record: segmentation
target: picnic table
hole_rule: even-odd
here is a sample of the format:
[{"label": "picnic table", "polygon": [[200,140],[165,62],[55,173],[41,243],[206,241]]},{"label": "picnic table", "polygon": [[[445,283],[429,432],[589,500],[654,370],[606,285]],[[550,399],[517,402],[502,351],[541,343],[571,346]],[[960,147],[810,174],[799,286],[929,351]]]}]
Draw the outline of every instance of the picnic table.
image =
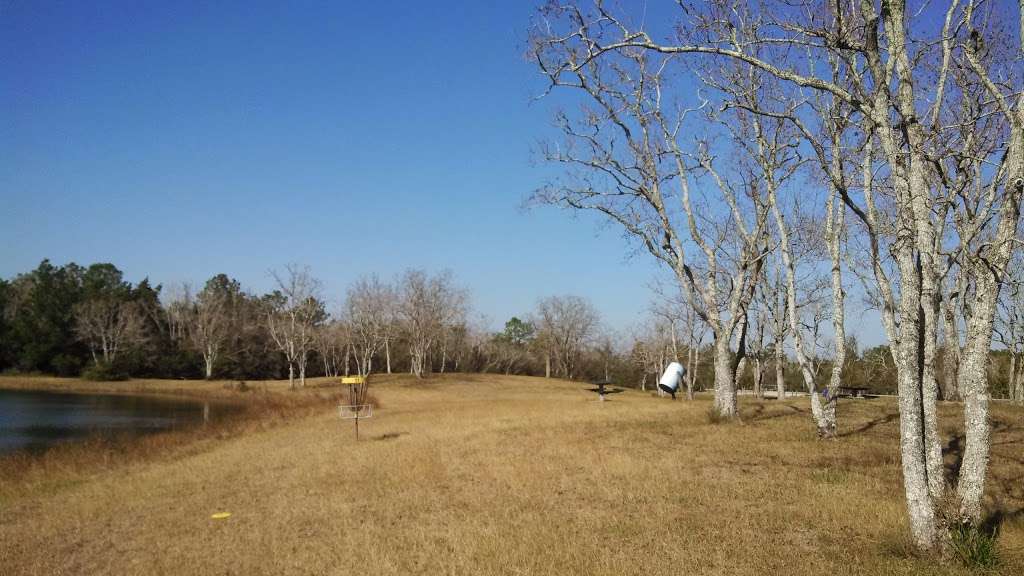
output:
[{"label": "picnic table", "polygon": [[609,389],[606,387],[612,384],[612,380],[599,380],[589,383],[597,387],[589,389],[590,391],[598,393],[600,400],[605,400],[606,394],[622,393],[622,389]]},{"label": "picnic table", "polygon": [[865,387],[841,386],[838,391],[838,395],[842,397],[865,398],[869,389]]}]

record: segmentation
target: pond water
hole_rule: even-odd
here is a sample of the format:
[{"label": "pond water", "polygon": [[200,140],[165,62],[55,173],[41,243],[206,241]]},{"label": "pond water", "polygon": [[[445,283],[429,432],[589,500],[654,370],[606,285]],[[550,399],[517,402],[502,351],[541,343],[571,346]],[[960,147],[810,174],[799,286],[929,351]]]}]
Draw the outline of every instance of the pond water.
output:
[{"label": "pond water", "polygon": [[40,451],[61,442],[72,441],[98,435],[137,435],[202,424],[207,419],[212,420],[238,408],[224,404],[206,403],[201,400],[142,395],[84,394],[0,389],[0,454],[24,449]]}]

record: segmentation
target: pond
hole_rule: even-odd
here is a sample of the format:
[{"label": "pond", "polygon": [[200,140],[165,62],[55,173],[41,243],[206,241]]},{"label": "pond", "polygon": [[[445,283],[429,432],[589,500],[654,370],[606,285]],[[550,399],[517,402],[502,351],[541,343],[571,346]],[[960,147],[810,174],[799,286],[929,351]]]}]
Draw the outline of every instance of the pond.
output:
[{"label": "pond", "polygon": [[0,389],[0,454],[26,449],[40,451],[62,442],[72,441],[98,435],[137,435],[199,425],[208,420],[213,420],[238,409],[234,406],[220,403],[207,403],[201,400],[158,396],[107,394],[84,394]]}]

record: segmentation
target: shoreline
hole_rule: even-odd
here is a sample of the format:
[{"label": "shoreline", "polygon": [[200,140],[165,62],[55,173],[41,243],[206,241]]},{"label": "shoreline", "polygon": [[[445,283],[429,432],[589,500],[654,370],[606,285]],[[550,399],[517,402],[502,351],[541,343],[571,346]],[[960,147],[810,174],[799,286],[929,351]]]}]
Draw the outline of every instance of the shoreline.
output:
[{"label": "shoreline", "polygon": [[256,382],[246,391],[223,387],[237,381],[153,380],[132,380],[116,382],[91,382],[78,379],[41,376],[0,376],[0,390],[79,394],[143,396],[231,405],[233,412],[207,424],[166,430],[149,434],[108,436],[96,435],[56,444],[39,452],[20,450],[0,454],[0,509],[24,499],[45,494],[62,485],[76,482],[80,479],[157,461],[166,461],[215,448],[243,435],[275,428],[283,424],[313,415],[333,407],[338,390],[319,386],[307,379],[307,388],[290,392],[287,381]]},{"label": "shoreline", "polygon": [[[0,389],[45,391],[88,394],[92,393],[135,394],[192,395],[206,397],[236,395],[240,393],[237,380],[134,379],[115,381],[93,381],[76,378],[41,375],[2,375],[0,379]],[[251,386],[251,391],[278,391],[281,387],[278,381],[261,381]],[[283,387],[287,392],[287,380]]]}]

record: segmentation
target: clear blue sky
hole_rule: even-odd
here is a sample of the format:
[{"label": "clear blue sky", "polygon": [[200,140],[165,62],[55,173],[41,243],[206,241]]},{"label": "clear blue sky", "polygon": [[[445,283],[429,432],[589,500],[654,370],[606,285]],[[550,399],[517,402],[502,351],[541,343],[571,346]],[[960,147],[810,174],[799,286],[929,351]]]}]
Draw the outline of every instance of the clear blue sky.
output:
[{"label": "clear blue sky", "polygon": [[106,2],[3,2],[0,12],[0,278],[32,269],[45,257],[57,263],[112,261],[134,282],[148,276],[156,283],[201,282],[220,271],[237,278],[249,289],[260,293],[272,287],[267,271],[294,262],[311,266],[337,302],[351,279],[370,272],[389,278],[410,267],[452,270],[473,293],[475,308],[497,325],[512,315],[527,313],[541,296],[572,293],[590,298],[613,328],[624,328],[643,319],[657,268],[646,255],[633,256],[617,230],[554,208],[522,210],[523,199],[546,179],[549,168],[533,164],[531,148],[549,132],[553,102],[530,103],[544,83],[521,54],[534,2],[521,1],[268,3]]},{"label": "clear blue sky", "polygon": [[544,168],[532,164],[531,147],[549,128],[550,104],[529,104],[543,84],[521,55],[531,9],[530,2],[379,2],[269,3],[91,3],[5,2],[0,9],[0,221],[0,277],[31,269],[47,256],[58,263],[112,261],[136,281],[147,275],[157,282],[201,281],[223,270],[257,292],[270,288],[267,270],[292,261],[310,265],[336,298],[356,275],[373,272],[389,277],[408,267],[451,268],[473,292],[476,308],[498,322],[531,309],[539,296],[571,292],[590,297],[613,325],[629,324],[645,309],[652,265],[644,258],[630,260],[617,232],[601,233],[593,218],[576,219],[556,209],[521,210],[522,201],[544,178]]}]

